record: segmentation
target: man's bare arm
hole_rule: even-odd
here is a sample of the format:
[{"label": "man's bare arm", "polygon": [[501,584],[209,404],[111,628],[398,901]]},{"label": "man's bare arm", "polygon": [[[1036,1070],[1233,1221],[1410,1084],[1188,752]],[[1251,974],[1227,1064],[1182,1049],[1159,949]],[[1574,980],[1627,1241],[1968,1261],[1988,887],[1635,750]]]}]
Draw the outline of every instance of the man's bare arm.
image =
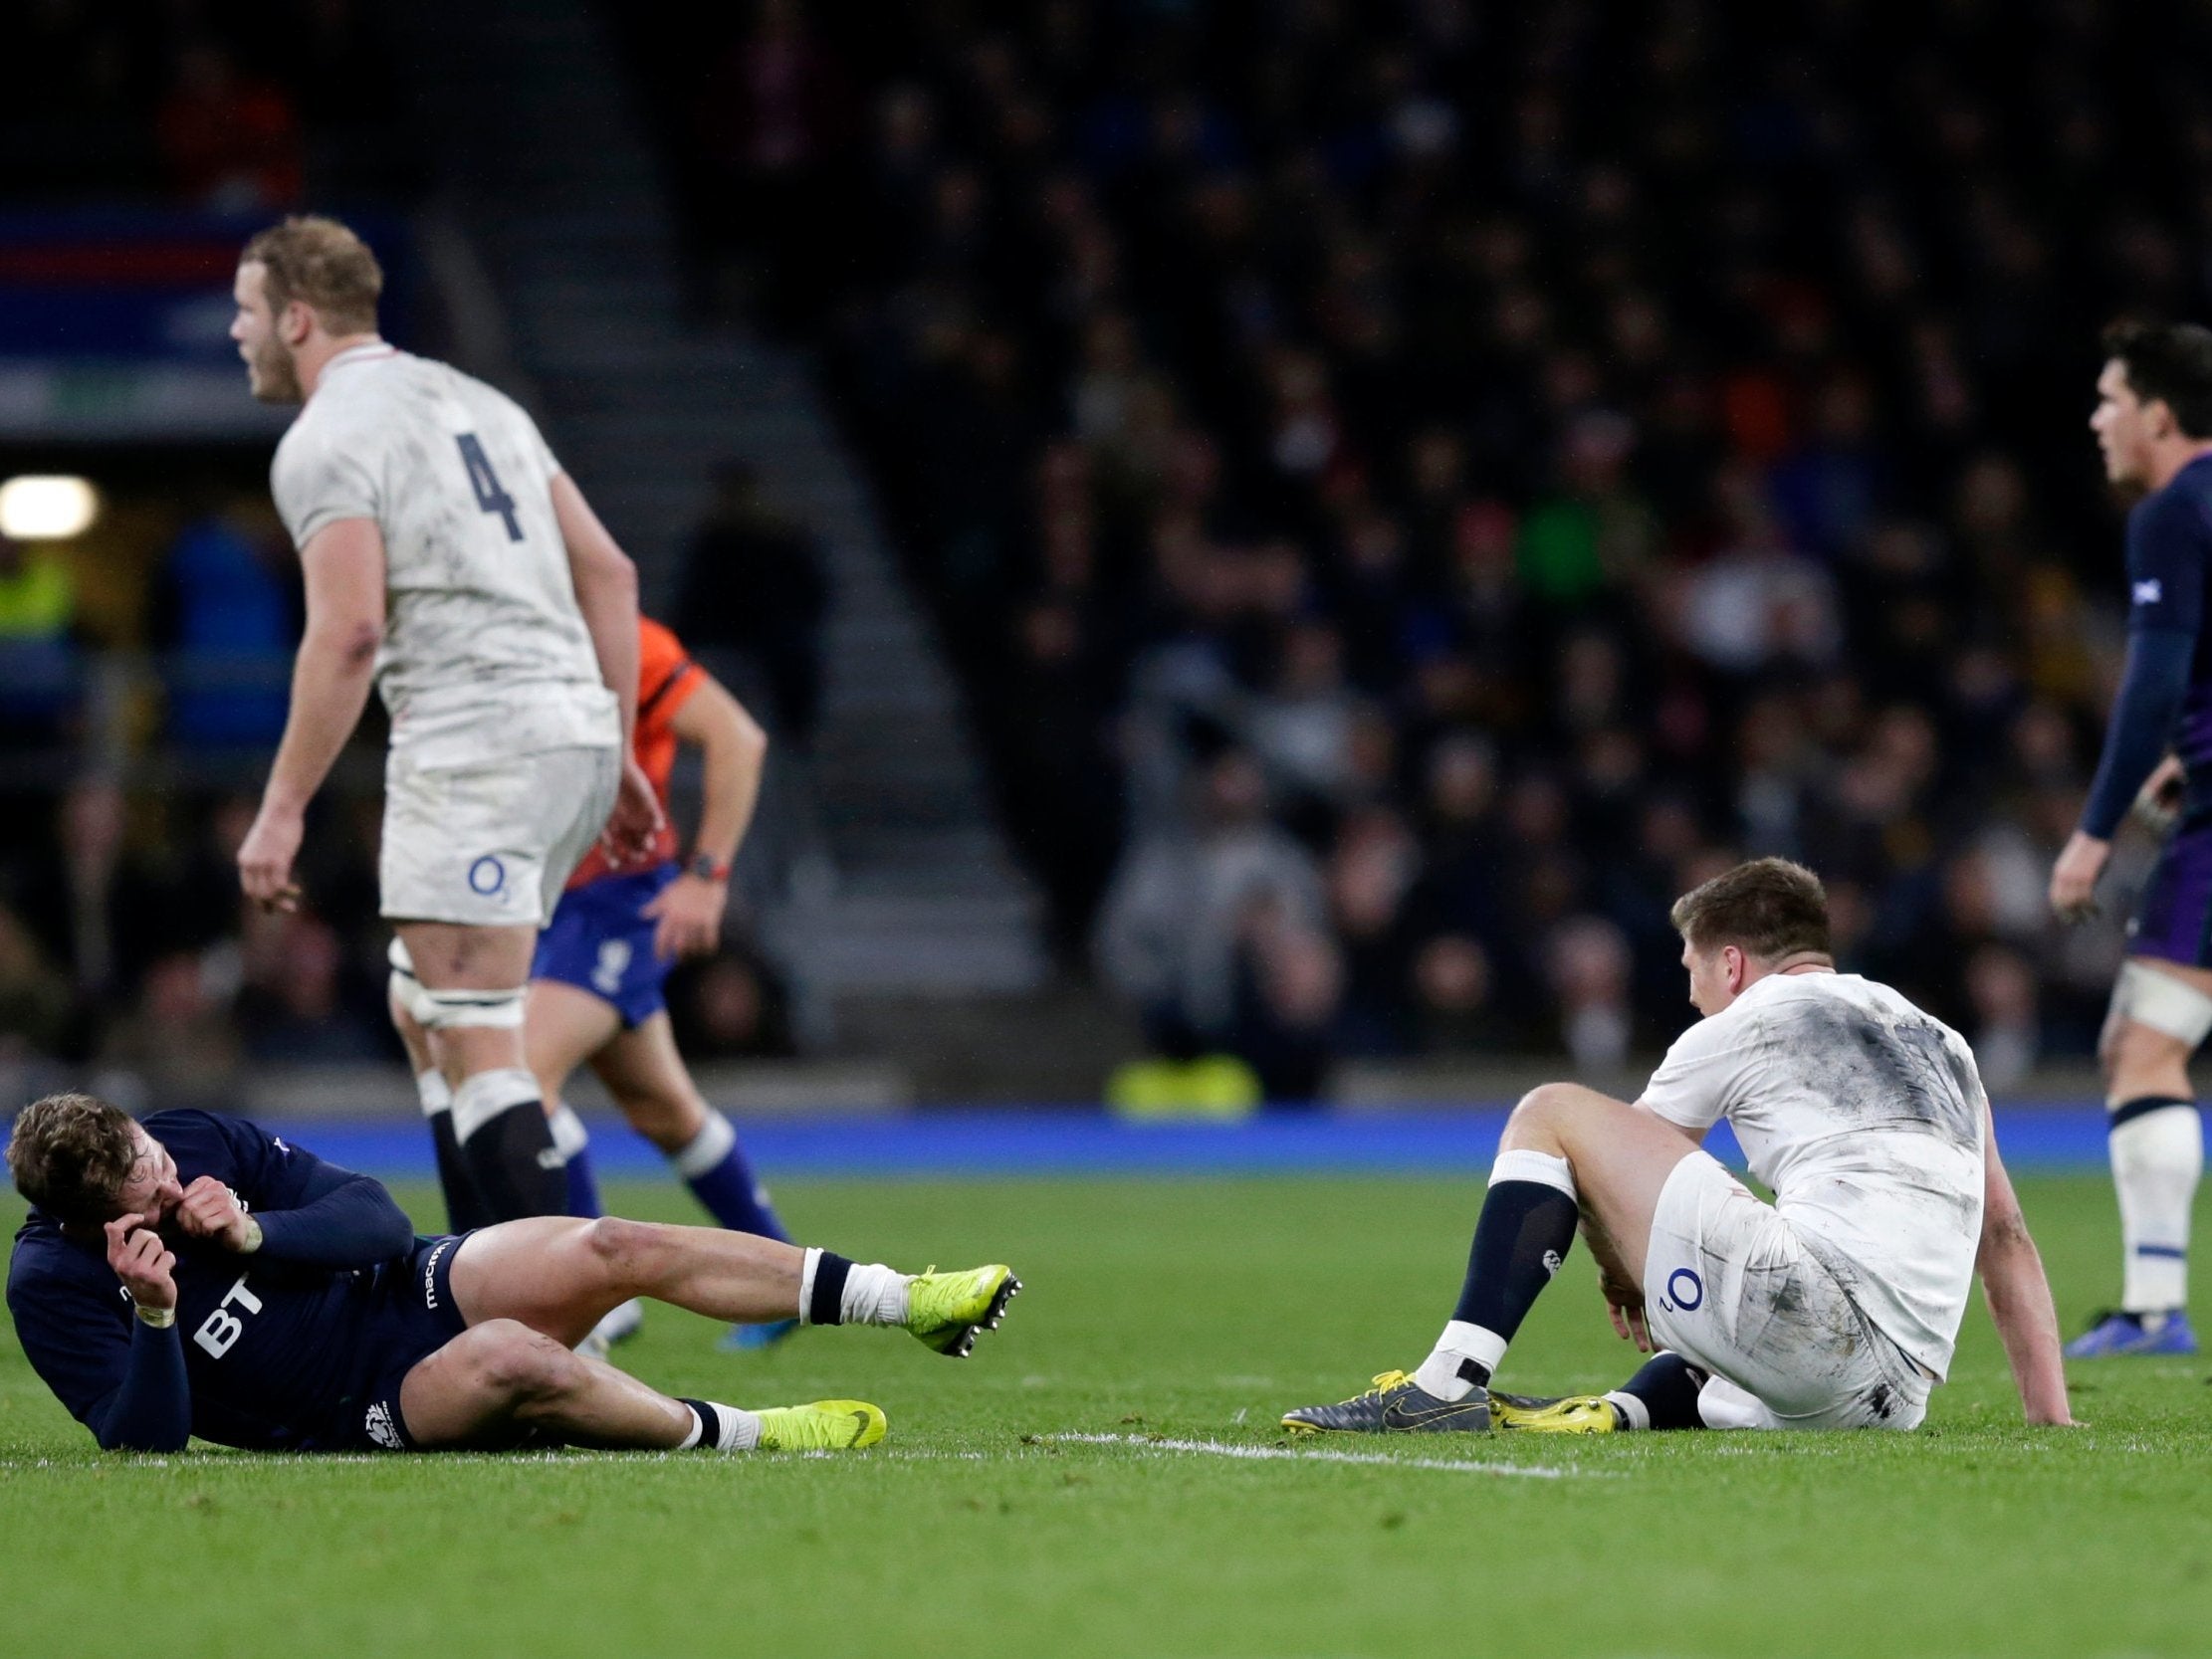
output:
[{"label": "man's bare arm", "polygon": [[620,712],[622,766],[620,790],[604,836],[611,855],[618,860],[638,854],[651,844],[663,821],[657,798],[631,747],[636,716],[640,646],[637,575],[633,562],[624,554],[565,472],[553,477],[551,495],[580,610],[589,632],[604,684],[616,695]]},{"label": "man's bare arm", "polygon": [[[742,842],[757,805],[769,742],[767,735],[743,705],[703,671],[695,669],[703,681],[676,710],[669,725],[679,741],[701,747],[704,761],[704,802],[693,854],[726,870]],[[729,892],[727,878],[718,879],[686,870],[645,908],[644,915],[656,922],[655,953],[666,958],[710,952],[718,945]]]},{"label": "man's bare arm", "polygon": [[626,753],[635,724],[639,662],[638,580],[635,567],[597,518],[572,480],[563,472],[551,480],[552,501],[566,552],[577,601],[590,635],[603,680],[619,699],[623,742]]},{"label": "man's bare arm", "polygon": [[290,877],[306,810],[358,722],[373,679],[374,661],[385,626],[385,552],[380,532],[373,518],[344,518],[328,524],[310,539],[302,551],[307,621],[296,659],[287,722],[256,820],[238,854],[242,886],[259,903],[289,908],[297,896]]},{"label": "man's bare arm", "polygon": [[742,843],[757,807],[769,744],[768,734],[738,700],[700,669],[705,682],[678,708],[669,725],[680,742],[698,745],[703,757],[703,806],[693,853],[706,855],[719,865],[728,864]]},{"label": "man's bare arm", "polygon": [[1998,1151],[1992,1121],[1985,1101],[1986,1176],[1984,1213],[1977,1265],[1989,1309],[2006,1352],[2030,1424],[2072,1424],[2055,1307],[2039,1254]]}]

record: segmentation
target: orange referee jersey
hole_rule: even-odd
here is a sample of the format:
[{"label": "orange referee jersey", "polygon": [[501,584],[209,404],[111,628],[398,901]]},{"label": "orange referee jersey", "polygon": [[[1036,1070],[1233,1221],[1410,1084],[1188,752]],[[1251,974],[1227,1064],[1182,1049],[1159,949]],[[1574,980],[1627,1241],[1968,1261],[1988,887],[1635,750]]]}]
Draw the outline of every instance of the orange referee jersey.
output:
[{"label": "orange referee jersey", "polygon": [[[658,622],[640,616],[639,698],[632,742],[634,756],[651,781],[666,818],[669,782],[678,748],[673,724],[676,713],[704,683],[704,673],[692,662],[674,633]],[[654,867],[676,856],[679,838],[672,822],[665,822],[649,853],[620,867],[620,873],[631,874]],[[614,872],[601,846],[595,844],[565,884],[569,890]]]}]

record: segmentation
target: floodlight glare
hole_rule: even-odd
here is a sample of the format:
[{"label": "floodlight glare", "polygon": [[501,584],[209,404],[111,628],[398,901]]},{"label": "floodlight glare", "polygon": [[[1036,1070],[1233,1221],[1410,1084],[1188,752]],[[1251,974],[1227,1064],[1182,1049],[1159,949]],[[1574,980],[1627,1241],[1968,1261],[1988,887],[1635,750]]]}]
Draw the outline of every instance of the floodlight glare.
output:
[{"label": "floodlight glare", "polygon": [[90,526],[99,513],[99,497],[92,484],[82,477],[24,475],[0,483],[0,534],[19,540],[64,539],[77,536]]}]

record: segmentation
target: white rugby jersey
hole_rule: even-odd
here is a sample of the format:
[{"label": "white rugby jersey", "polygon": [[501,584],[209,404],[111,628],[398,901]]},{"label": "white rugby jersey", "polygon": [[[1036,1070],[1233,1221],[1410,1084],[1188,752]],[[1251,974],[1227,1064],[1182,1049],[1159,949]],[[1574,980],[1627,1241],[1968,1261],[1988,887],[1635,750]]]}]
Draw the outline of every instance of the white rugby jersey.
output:
[{"label": "white rugby jersey", "polygon": [[618,744],[619,705],[604,683],[578,602],[549,490],[558,465],[528,414],[497,389],[445,365],[374,341],[342,351],[326,366],[316,390],[279,445],[271,468],[274,501],[296,544],[302,547],[328,523],[350,518],[372,518],[381,530],[386,558],[386,625],[375,665],[377,684],[391,718],[393,740],[423,765],[468,765],[554,747]]},{"label": "white rugby jersey", "polygon": [[1947,1370],[1973,1280],[1984,1203],[1986,1098],[1965,1039],[1886,986],[1854,974],[1773,974],[1749,986],[1728,1008],[1694,1025],[1677,1040],[1644,1092],[1643,1105],[1669,1122],[1700,1134],[1727,1117],[1755,1175],[1775,1192],[1776,1208],[1820,1260],[1835,1272],[1863,1313],[1907,1354],[1940,1378]]}]

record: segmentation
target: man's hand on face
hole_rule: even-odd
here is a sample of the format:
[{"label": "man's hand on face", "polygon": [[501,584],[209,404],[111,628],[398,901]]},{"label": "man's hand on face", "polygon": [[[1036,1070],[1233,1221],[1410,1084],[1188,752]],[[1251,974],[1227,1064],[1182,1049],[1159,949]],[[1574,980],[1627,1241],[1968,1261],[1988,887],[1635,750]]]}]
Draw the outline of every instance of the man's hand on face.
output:
[{"label": "man's hand on face", "polygon": [[258,1240],[258,1229],[231,1188],[211,1175],[200,1175],[186,1188],[174,1214],[178,1224],[188,1236],[210,1240],[233,1252],[248,1252]]},{"label": "man's hand on face", "polygon": [[174,1311],[178,1296],[173,1274],[176,1258],[158,1234],[144,1225],[141,1215],[128,1212],[105,1224],[108,1262],[138,1308]]}]

